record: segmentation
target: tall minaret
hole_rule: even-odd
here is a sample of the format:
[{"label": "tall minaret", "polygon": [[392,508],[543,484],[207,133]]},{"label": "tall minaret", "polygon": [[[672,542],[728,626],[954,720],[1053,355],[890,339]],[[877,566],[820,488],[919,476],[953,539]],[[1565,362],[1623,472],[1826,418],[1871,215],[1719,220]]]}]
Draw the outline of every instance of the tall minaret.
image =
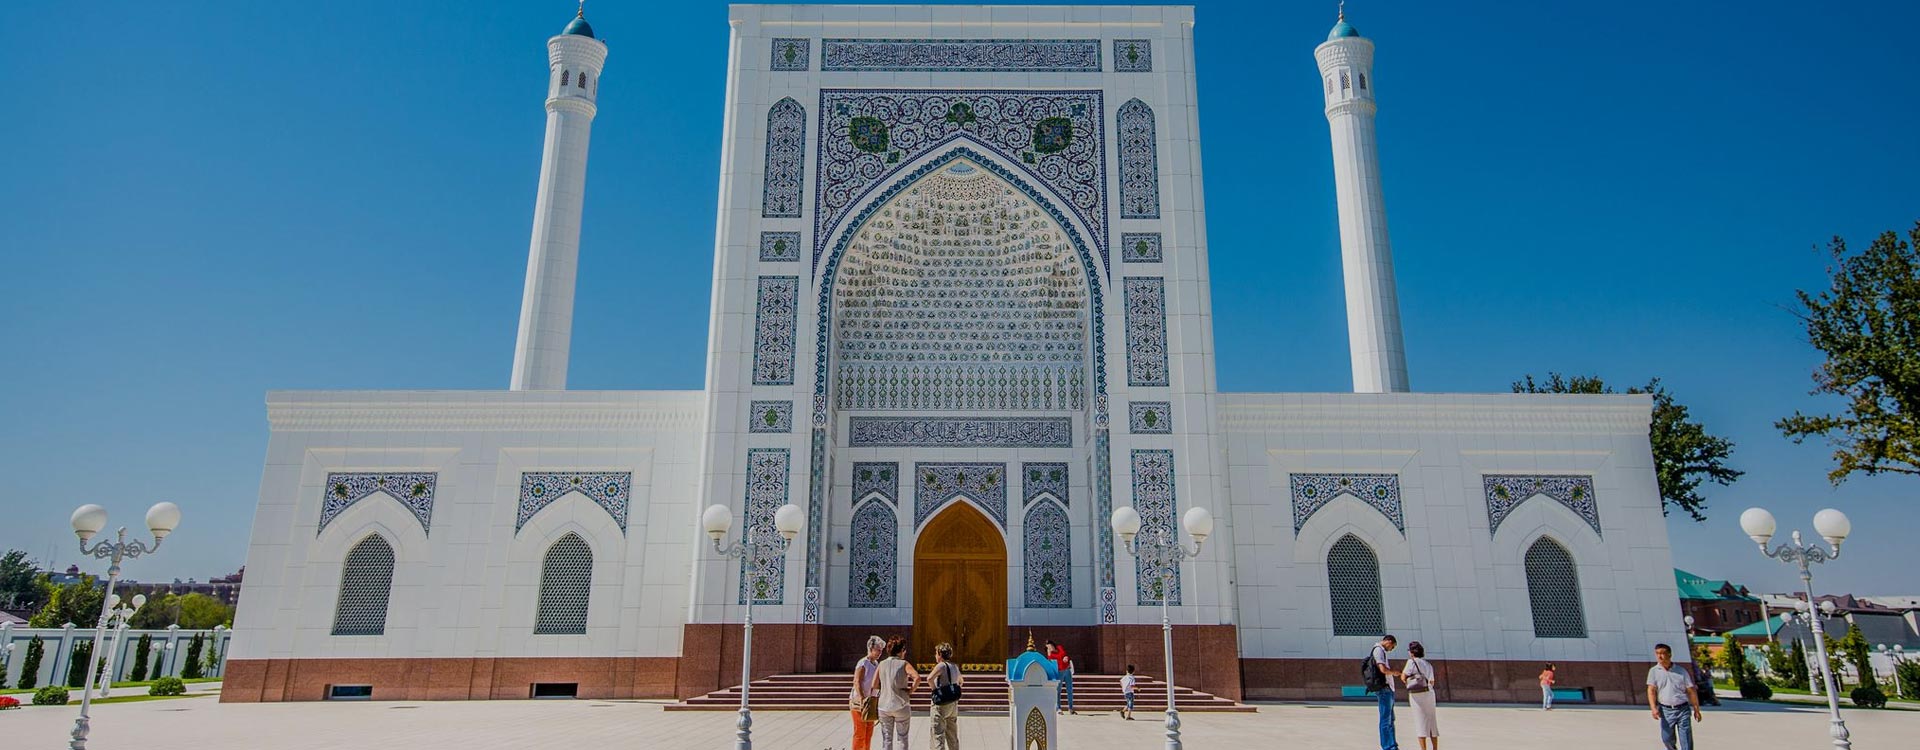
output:
[{"label": "tall minaret", "polygon": [[548,40],[550,73],[546,132],[511,383],[512,390],[564,390],[566,386],[573,304],[590,127],[597,110],[595,102],[607,46],[594,38],[591,26],[585,20],[583,7],[561,33]]},{"label": "tall minaret", "polygon": [[1327,41],[1314,50],[1325,91],[1325,112],[1331,128],[1354,391],[1362,393],[1401,392],[1409,391],[1406,362],[1378,163],[1374,118],[1376,109],[1371,71],[1374,45],[1345,20],[1343,10]]}]

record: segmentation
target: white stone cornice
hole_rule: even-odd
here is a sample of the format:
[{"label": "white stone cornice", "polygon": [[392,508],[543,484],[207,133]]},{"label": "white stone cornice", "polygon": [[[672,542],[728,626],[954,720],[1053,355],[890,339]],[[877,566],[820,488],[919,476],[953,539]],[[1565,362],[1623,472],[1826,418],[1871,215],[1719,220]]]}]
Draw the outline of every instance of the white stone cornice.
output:
[{"label": "white stone cornice", "polygon": [[279,391],[270,393],[267,402],[270,427],[274,432],[379,430],[386,431],[608,431],[697,431],[705,424],[705,395],[698,391],[597,392],[587,391],[381,391],[297,392]]},{"label": "white stone cornice", "polygon": [[558,110],[565,110],[583,115],[590,119],[597,115],[597,105],[590,100],[575,96],[558,96],[550,98],[546,101],[546,107],[549,111]]},{"label": "white stone cornice", "polygon": [[1298,432],[1578,433],[1646,434],[1650,423],[1651,398],[1640,395],[1446,394],[1220,394],[1217,413],[1222,430],[1229,433]]}]

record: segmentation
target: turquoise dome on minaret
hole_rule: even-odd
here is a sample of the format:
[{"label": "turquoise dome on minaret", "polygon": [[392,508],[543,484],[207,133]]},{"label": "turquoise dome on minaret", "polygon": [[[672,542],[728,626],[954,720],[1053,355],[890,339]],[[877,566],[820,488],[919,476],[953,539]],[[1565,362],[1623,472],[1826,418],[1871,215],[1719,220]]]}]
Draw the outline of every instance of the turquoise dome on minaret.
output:
[{"label": "turquoise dome on minaret", "polygon": [[584,18],[583,2],[582,7],[577,13],[576,17],[562,30],[562,35],[577,35],[589,38],[595,38],[592,28]]},{"label": "turquoise dome on minaret", "polygon": [[1332,41],[1343,38],[1352,37],[1359,37],[1360,35],[1357,29],[1343,18],[1341,18],[1332,29],[1327,37],[1327,41]]}]

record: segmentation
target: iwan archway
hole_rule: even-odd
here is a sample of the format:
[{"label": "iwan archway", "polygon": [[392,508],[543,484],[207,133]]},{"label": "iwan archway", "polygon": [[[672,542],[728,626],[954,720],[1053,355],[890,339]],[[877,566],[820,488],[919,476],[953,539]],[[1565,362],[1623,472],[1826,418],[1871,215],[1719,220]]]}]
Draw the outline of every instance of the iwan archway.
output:
[{"label": "iwan archway", "polygon": [[919,534],[914,549],[913,626],[913,658],[930,661],[933,646],[942,642],[953,643],[956,659],[963,665],[1000,663],[1006,659],[1008,558],[1004,539],[997,525],[969,502],[957,499],[928,521]]}]

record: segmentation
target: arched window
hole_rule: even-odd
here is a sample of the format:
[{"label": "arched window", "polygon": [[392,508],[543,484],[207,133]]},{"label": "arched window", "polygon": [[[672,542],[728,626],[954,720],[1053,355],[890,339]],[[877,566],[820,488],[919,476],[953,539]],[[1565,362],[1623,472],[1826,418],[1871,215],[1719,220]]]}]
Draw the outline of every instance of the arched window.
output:
[{"label": "arched window", "polygon": [[592,551],[580,536],[570,532],[557,541],[548,550],[543,561],[535,634],[585,634],[591,581]]},{"label": "arched window", "polygon": [[1351,533],[1334,542],[1327,555],[1327,567],[1331,604],[1333,634],[1339,636],[1378,636],[1385,632],[1382,598],[1377,557],[1370,547]]},{"label": "arched window", "polygon": [[383,635],[394,569],[395,556],[391,545],[379,534],[371,534],[355,545],[346,556],[331,635]]},{"label": "arched window", "polygon": [[577,78],[577,87],[584,90],[587,86],[588,74],[584,72]]},{"label": "arched window", "polygon": [[564,87],[570,84],[571,78],[569,70],[563,70],[561,86]]},{"label": "arched window", "polygon": [[1576,567],[1572,558],[1565,548],[1550,538],[1540,537],[1526,552],[1524,563],[1533,619],[1535,636],[1541,638],[1587,638],[1587,632]]}]

